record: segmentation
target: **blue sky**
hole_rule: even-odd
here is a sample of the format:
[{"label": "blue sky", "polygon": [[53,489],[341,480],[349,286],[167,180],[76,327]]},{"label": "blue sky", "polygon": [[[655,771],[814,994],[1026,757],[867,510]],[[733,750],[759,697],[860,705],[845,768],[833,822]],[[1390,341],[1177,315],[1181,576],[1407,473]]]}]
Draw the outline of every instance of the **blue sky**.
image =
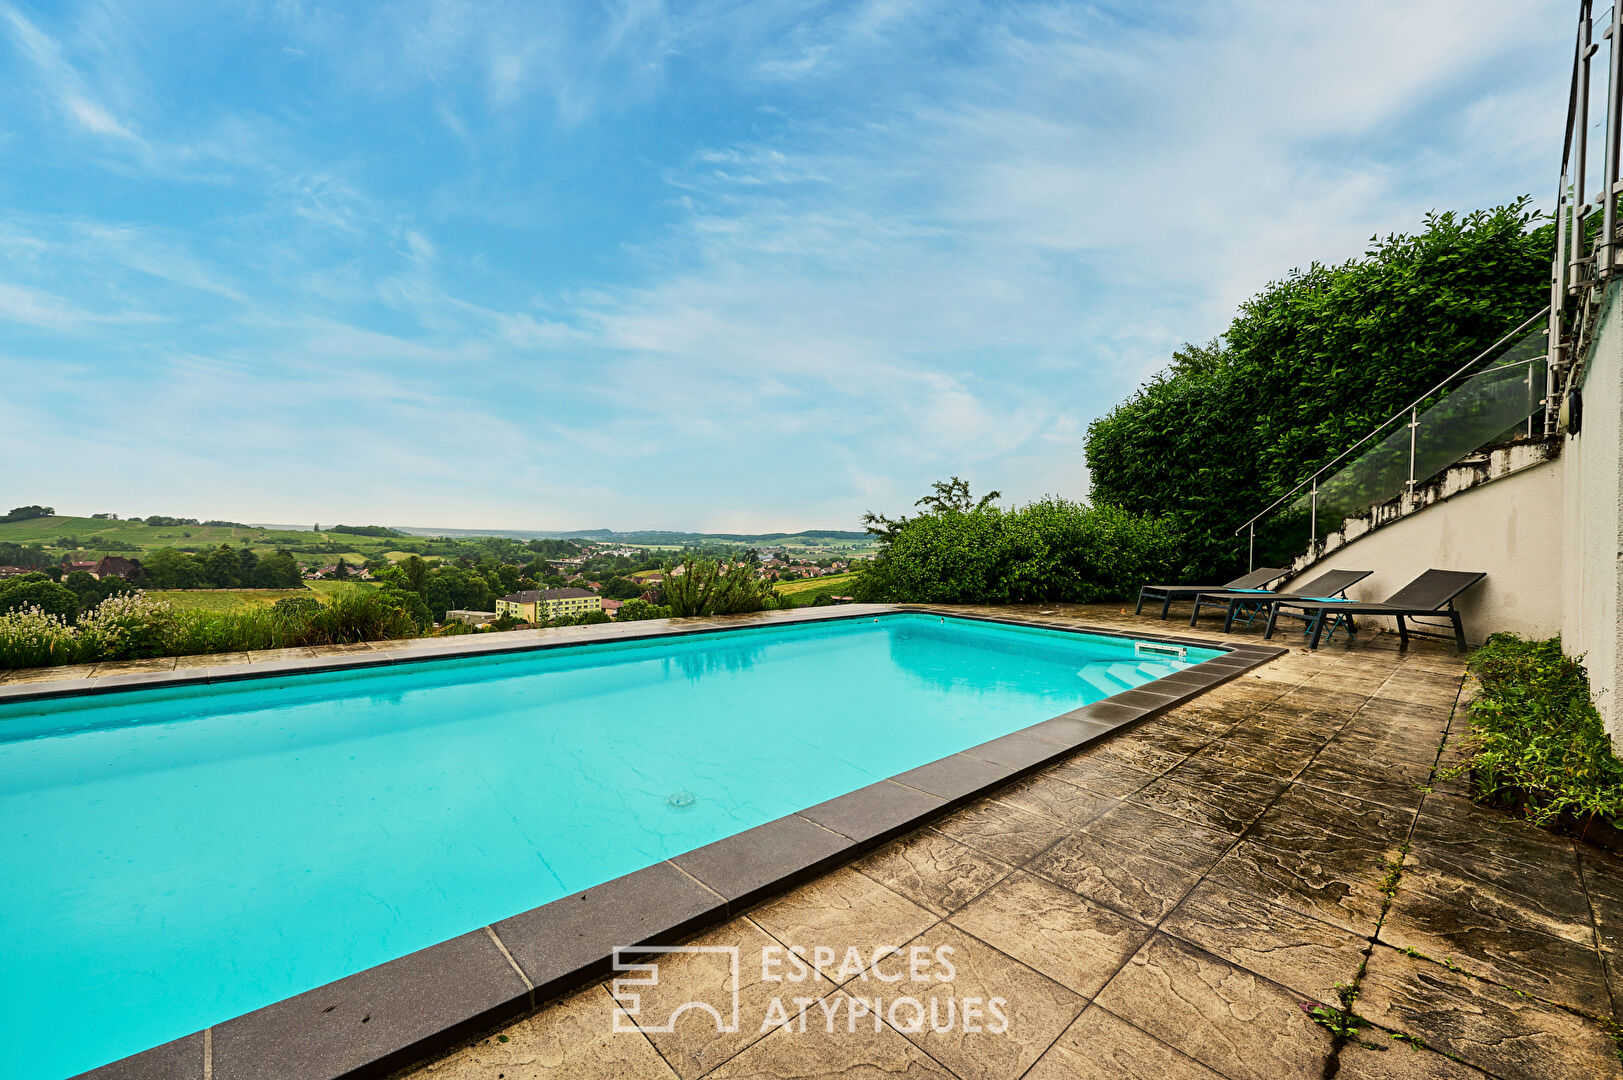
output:
[{"label": "blue sky", "polygon": [[895,512],[950,473],[1017,498],[1085,495],[1084,429],[1165,362],[1173,346],[1221,333],[1237,303],[1294,265],[1356,256],[1372,234],[1413,227],[1428,208],[1472,208],[1553,189],[1570,53],[1570,4],[1534,0],[1040,4],[918,0],[701,2],[93,3],[0,1],[0,503],[49,502],[65,512],[511,528],[851,529],[865,508]]}]

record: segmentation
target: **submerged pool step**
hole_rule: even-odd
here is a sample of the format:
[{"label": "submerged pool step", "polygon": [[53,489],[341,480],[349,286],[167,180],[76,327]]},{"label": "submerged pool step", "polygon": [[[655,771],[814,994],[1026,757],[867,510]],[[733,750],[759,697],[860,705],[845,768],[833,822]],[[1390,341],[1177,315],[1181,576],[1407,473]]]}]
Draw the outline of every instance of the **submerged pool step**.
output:
[{"label": "submerged pool step", "polygon": [[1131,688],[1141,683],[1141,678],[1121,678],[1111,670],[1122,665],[1091,664],[1077,672],[1080,677],[1107,697]]}]

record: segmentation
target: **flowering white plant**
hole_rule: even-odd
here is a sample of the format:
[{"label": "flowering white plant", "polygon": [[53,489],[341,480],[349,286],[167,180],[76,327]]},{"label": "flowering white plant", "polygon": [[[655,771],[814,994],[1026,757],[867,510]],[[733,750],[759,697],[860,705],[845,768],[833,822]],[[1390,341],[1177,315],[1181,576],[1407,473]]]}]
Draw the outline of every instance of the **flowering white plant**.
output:
[{"label": "flowering white plant", "polygon": [[0,668],[46,666],[72,662],[76,657],[78,643],[75,631],[62,616],[47,613],[37,606],[0,614]]},{"label": "flowering white plant", "polygon": [[117,659],[161,655],[174,624],[174,610],[168,602],[153,599],[141,592],[113,595],[104,600],[90,613],[78,620],[83,652],[93,650],[102,658]]}]

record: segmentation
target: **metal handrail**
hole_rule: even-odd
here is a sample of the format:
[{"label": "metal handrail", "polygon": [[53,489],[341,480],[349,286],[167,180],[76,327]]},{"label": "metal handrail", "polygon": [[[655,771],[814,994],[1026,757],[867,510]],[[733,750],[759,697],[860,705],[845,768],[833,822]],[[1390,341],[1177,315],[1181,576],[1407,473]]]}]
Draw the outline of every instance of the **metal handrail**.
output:
[{"label": "metal handrail", "polygon": [[1331,461],[1300,482],[1273,503],[1237,528],[1232,535],[1238,536],[1313,482],[1325,472],[1344,461],[1349,455],[1389,428],[1393,422],[1406,416],[1414,423],[1417,408],[1434,394],[1464,374],[1510,340],[1528,331],[1537,322],[1545,318],[1550,310],[1546,307],[1503,336],[1469,362],[1383,422]]}]

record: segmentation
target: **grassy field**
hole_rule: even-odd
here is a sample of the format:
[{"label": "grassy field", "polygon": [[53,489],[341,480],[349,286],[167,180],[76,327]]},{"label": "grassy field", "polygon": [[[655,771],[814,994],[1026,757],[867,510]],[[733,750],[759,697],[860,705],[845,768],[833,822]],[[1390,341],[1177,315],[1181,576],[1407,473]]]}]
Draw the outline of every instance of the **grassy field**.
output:
[{"label": "grassy field", "polygon": [[176,611],[230,612],[271,604],[280,599],[291,596],[310,595],[307,590],[297,589],[271,590],[250,589],[236,590],[146,590],[146,596],[169,602]]},{"label": "grassy field", "polygon": [[369,582],[313,581],[307,583],[305,588],[276,590],[262,589],[219,590],[147,590],[147,596],[167,601],[178,611],[230,612],[268,605],[286,597],[309,596],[325,603],[336,589],[351,585],[366,588],[376,587]]},{"label": "grassy field", "polygon": [[342,543],[350,550],[320,555],[329,562],[343,557],[351,561],[364,561],[394,547],[399,541],[393,538],[373,538],[337,533],[279,530],[229,526],[149,526],[139,521],[113,521],[61,515],[0,524],[0,542],[64,547],[65,538],[74,538],[77,547],[89,551],[131,555],[160,547],[205,548],[226,544],[236,547],[249,547],[260,553],[270,553],[281,547],[293,548],[315,544]]},{"label": "grassy field", "polygon": [[312,580],[305,583],[306,587],[317,594],[317,598],[325,602],[330,598],[334,591],[348,587],[375,588],[377,584],[370,582],[318,580]]},{"label": "grassy field", "polygon": [[785,584],[778,584],[774,586],[775,593],[790,596],[799,604],[807,603],[815,593],[825,592],[829,595],[848,595],[849,587],[858,575],[854,572],[799,580]]}]

